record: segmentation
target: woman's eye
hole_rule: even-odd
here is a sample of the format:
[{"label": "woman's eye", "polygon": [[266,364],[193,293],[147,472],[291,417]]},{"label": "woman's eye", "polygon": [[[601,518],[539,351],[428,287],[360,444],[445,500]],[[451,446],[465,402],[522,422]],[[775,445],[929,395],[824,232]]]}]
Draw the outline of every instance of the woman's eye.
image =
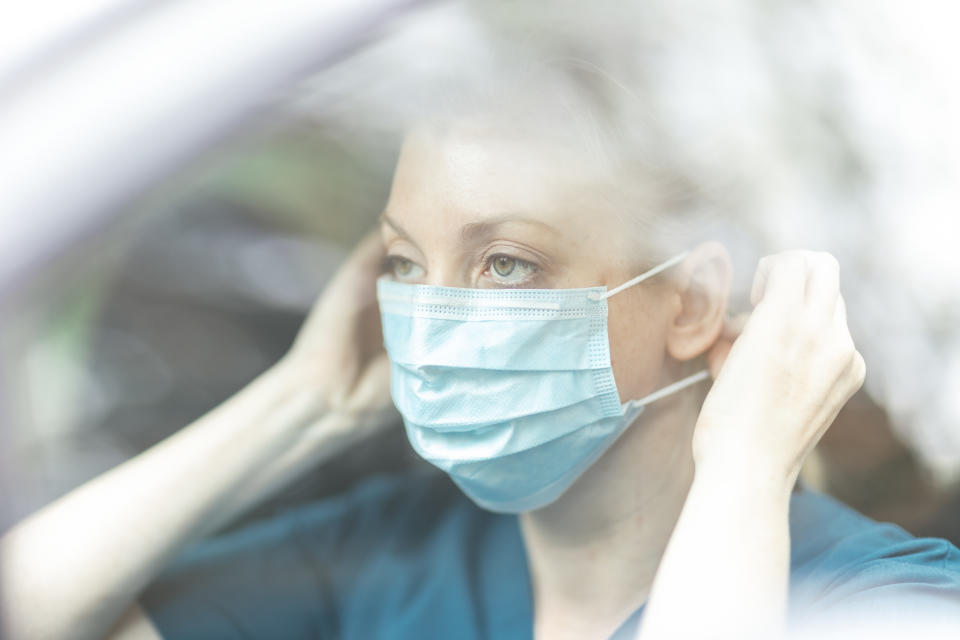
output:
[{"label": "woman's eye", "polygon": [[391,274],[396,278],[401,279],[406,279],[420,277],[422,269],[415,263],[411,260],[398,256],[388,256],[386,260],[386,271]]},{"label": "woman's eye", "polygon": [[518,285],[529,279],[538,269],[537,265],[503,254],[499,254],[490,257],[488,261],[488,266],[487,270],[491,279],[496,283],[506,285]]},{"label": "woman's eye", "polygon": [[509,276],[514,270],[516,266],[516,260],[507,256],[497,256],[493,262],[493,268],[497,275],[504,277]]},{"label": "woman's eye", "polygon": [[412,262],[408,260],[400,260],[395,263],[394,271],[397,275],[406,276],[412,271],[413,267]]}]

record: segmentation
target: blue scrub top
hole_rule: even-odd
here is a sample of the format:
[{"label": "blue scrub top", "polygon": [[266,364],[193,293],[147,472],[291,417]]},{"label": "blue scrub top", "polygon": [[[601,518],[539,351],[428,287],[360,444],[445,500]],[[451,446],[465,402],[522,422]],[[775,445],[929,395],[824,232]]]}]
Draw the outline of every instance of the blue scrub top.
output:
[{"label": "blue scrub top", "polygon": [[[532,638],[532,607],[529,575],[517,517],[483,511],[470,502],[445,476],[420,474],[372,478],[340,497],[301,507],[275,518],[194,546],[153,583],[141,597],[141,604],[164,638],[333,638],[369,640],[393,638],[524,639]],[[942,539],[916,539],[897,526],[877,523],[826,496],[806,490],[795,492],[791,501],[791,611],[828,611],[837,607],[911,607],[912,598],[960,609],[960,550]],[[625,622],[615,637],[630,636],[642,616],[642,609]]]}]

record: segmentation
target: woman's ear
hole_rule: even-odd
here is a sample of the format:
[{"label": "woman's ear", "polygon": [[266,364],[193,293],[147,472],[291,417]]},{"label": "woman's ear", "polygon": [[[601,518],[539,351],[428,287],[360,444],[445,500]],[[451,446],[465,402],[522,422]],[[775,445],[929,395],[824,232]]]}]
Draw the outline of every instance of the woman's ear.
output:
[{"label": "woman's ear", "polygon": [[692,359],[707,352],[720,336],[726,315],[732,278],[732,263],[729,253],[723,245],[717,242],[706,242],[693,249],[681,264],[675,279],[679,301],[677,311],[668,330],[666,345],[668,353],[677,360],[684,361]]}]

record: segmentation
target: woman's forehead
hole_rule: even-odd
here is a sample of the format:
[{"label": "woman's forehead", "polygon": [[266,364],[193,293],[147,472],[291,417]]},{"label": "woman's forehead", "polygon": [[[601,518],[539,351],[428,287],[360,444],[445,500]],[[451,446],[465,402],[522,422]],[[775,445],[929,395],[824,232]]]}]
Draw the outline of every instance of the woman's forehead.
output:
[{"label": "woman's forehead", "polygon": [[406,216],[408,211],[441,210],[459,217],[484,216],[501,217],[506,214],[520,214],[549,223],[570,223],[571,214],[589,204],[591,193],[602,177],[557,140],[471,123],[457,128],[419,128],[408,135],[399,158],[388,208],[396,216]]},{"label": "woman's forehead", "polygon": [[403,149],[417,155],[443,156],[469,162],[484,162],[500,165],[518,165],[535,166],[553,172],[576,172],[595,176],[603,168],[596,155],[589,150],[590,143],[562,124],[551,124],[547,115],[547,122],[535,123],[527,119],[486,118],[476,117],[422,124],[409,131],[404,140]]}]

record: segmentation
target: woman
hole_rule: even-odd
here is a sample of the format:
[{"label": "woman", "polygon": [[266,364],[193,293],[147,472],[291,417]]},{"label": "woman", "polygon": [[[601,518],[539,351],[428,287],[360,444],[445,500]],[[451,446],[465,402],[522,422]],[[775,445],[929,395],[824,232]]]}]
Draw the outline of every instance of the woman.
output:
[{"label": "woman", "polygon": [[[411,132],[403,146],[378,236],[364,240],[327,289],[286,357],[227,402],[172,437],[29,517],[3,538],[5,620],[10,638],[303,637],[632,638],[643,618],[642,638],[770,635],[783,627],[788,611],[799,615],[923,604],[956,614],[960,582],[960,552],[943,541],[914,539],[896,527],[877,524],[824,497],[794,488],[802,462],[864,377],[864,366],[847,329],[836,260],[825,254],[795,250],[762,259],[755,275],[749,320],[726,321],[732,266],[723,245],[663,235],[661,176],[584,148],[584,136],[539,120],[475,117],[435,122]],[[453,477],[422,476],[371,480],[347,495],[202,545],[175,560],[187,543],[209,532],[310,465],[331,457],[391,420],[391,390],[415,450]],[[697,373],[708,365],[713,385]]]}]

